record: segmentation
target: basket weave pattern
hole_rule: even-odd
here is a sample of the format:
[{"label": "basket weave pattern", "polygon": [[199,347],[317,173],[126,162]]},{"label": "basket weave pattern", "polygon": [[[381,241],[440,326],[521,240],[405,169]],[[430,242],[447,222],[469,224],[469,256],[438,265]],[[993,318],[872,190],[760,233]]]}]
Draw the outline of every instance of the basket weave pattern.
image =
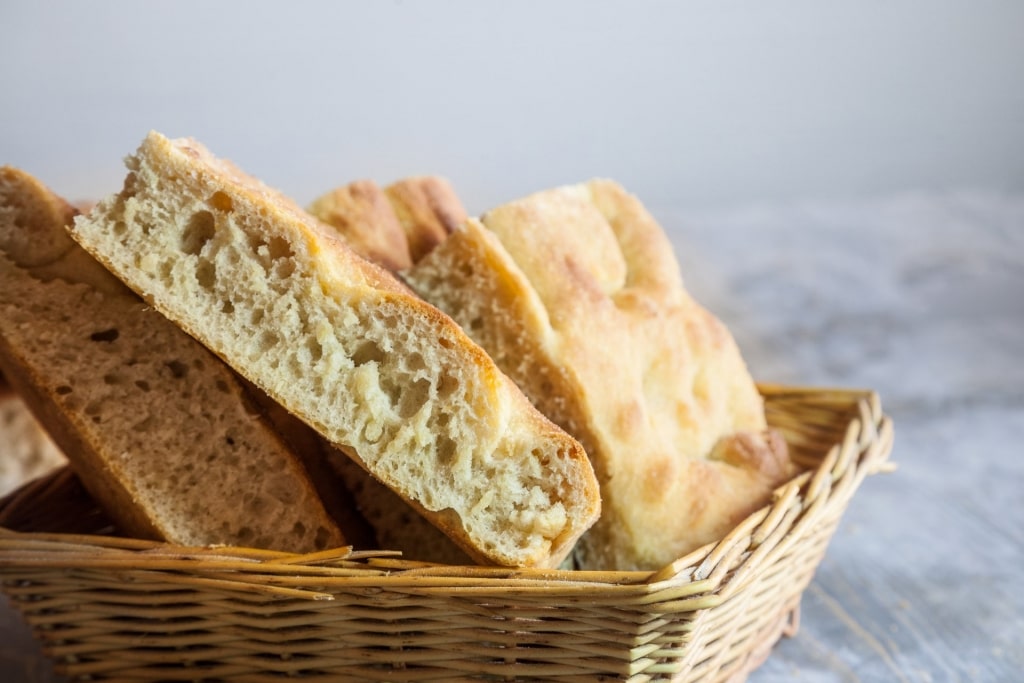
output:
[{"label": "basket weave pattern", "polygon": [[353,552],[343,549],[303,555],[239,548],[192,548],[93,534],[107,525],[70,473],[64,470],[32,483],[0,502],[0,582],[63,674],[93,681],[220,680],[275,681],[296,676],[310,681],[496,679],[740,681],[763,660],[779,637],[795,631],[799,602],[852,495],[866,475],[885,469],[892,442],[892,426],[872,392],[762,387],[770,423],[784,432],[795,460],[807,470],[779,489],[773,503],[751,515],[719,543],[700,549],[656,572],[593,572],[456,567],[409,562],[387,552]]}]

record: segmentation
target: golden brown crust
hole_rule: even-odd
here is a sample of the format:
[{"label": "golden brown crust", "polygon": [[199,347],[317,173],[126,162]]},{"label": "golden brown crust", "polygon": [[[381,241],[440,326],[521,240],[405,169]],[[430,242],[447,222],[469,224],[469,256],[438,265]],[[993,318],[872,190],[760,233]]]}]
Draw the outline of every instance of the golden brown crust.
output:
[{"label": "golden brown crust", "polygon": [[[595,182],[543,192],[485,213],[480,222],[470,221],[406,273],[407,281],[425,297],[455,317],[546,414],[578,438],[590,454],[602,487],[603,517],[581,541],[579,556],[585,568],[654,569],[720,536],[741,515],[765,501],[787,464],[758,438],[736,437],[736,433],[759,434],[765,427],[762,402],[727,329],[686,294],[670,244],[661,229],[635,198],[610,181]],[[717,451],[722,460],[709,460],[723,438],[727,444]]]},{"label": "golden brown crust", "polygon": [[393,272],[405,271],[467,220],[466,211],[446,179],[432,176],[405,178],[381,190],[373,181],[361,180],[338,188],[321,196],[310,205],[309,212],[321,221],[335,229],[343,241],[361,256]]},{"label": "golden brown crust", "polygon": [[372,180],[361,180],[336,189],[316,199],[309,207],[309,212],[328,225],[337,230],[342,239],[365,258],[391,271],[398,271],[409,267],[412,263],[405,231],[397,219],[386,194]]},{"label": "golden brown crust", "polygon": [[467,220],[467,214],[461,202],[446,179],[435,176],[424,176],[404,179],[386,187],[385,192],[398,219],[405,232],[412,264],[418,261]]}]

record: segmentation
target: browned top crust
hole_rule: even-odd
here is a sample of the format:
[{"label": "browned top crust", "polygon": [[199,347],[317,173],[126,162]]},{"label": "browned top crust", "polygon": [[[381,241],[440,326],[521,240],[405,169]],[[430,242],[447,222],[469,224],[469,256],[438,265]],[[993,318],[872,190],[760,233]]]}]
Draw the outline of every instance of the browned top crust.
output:
[{"label": "browned top crust", "polygon": [[339,236],[361,256],[393,272],[404,271],[435,247],[466,220],[466,211],[446,179],[433,176],[423,176],[403,179],[382,190],[371,180],[360,180],[333,190],[315,200],[308,209],[311,214],[336,230]]},{"label": "browned top crust", "polygon": [[309,207],[310,213],[337,230],[340,236],[362,256],[391,271],[403,270],[412,264],[405,230],[398,220],[385,193],[372,180],[361,180],[336,189],[315,200]]},{"label": "browned top crust", "polygon": [[446,179],[435,176],[420,176],[401,180],[387,187],[385,191],[396,215],[405,232],[412,264],[418,261],[466,221],[467,215],[463,205]]},{"label": "browned top crust", "polygon": [[579,439],[590,455],[602,485],[603,515],[581,542],[579,555],[585,567],[600,569],[655,569],[722,535],[743,516],[765,502],[771,490],[789,471],[781,440],[763,435],[766,425],[761,398],[726,327],[685,292],[669,240],[640,202],[612,181],[598,180],[542,192],[488,211],[479,221],[471,220],[405,274],[410,286],[458,320],[545,413]]}]

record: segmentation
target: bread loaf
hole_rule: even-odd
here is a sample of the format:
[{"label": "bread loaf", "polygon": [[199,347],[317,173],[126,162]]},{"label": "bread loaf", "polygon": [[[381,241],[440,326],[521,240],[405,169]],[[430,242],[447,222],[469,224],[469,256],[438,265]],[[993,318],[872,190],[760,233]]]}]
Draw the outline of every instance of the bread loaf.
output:
[{"label": "bread loaf", "polygon": [[278,193],[213,156],[194,140],[171,140],[152,132],[128,162],[129,172],[123,192],[101,201],[89,215],[75,220],[72,236],[149,302],[213,350],[292,413],[303,419],[424,514],[479,562],[517,566],[557,565],[599,514],[600,504],[595,476],[580,445],[536,411],[516,387],[449,317],[417,298],[387,272],[363,259],[328,234],[325,227]]},{"label": "bread loaf", "polygon": [[127,533],[186,545],[233,544],[296,551],[310,551],[344,544],[344,539],[319,502],[298,460],[260,417],[232,371],[207,350],[144,303],[69,238],[65,228],[76,212],[27,173],[7,167],[0,169],[0,367],[67,456],[89,491]]},{"label": "bread loaf", "polygon": [[579,543],[577,557],[583,569],[655,569],[721,537],[743,517],[767,501],[773,488],[791,473],[781,437],[767,430],[761,398],[726,327],[686,294],[669,240],[638,200],[610,181],[596,181],[544,192],[504,205],[466,223],[404,274],[406,281],[421,295],[454,317],[546,415],[579,439],[591,457],[603,490],[603,517]]}]

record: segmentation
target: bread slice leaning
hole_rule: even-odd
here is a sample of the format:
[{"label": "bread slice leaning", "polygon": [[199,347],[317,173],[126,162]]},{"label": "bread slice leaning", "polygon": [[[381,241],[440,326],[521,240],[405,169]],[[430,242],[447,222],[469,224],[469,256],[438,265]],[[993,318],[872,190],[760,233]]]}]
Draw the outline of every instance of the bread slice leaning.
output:
[{"label": "bread slice leaning", "polygon": [[454,317],[545,414],[579,439],[592,459],[602,487],[603,517],[581,540],[575,557],[584,569],[656,570],[704,544],[717,541],[745,516],[769,500],[772,489],[790,474],[784,441],[766,428],[762,401],[728,330],[685,291],[669,240],[640,202],[611,180],[552,189],[509,203],[464,224],[402,276],[418,293]]},{"label": "bread slice leaning", "polygon": [[187,545],[232,544],[304,552],[342,545],[345,539],[324,510],[298,460],[264,422],[246,396],[235,374],[210,352],[149,307],[69,238],[65,228],[76,212],[28,174],[6,166],[0,170],[0,368],[64,452],[87,488],[126,533]]},{"label": "bread slice leaning", "polygon": [[[321,196],[308,207],[310,213],[335,230],[340,239],[359,255],[394,272],[411,267],[414,256],[420,257],[442,241],[454,228],[454,222],[465,220],[465,212],[450,186],[443,179],[427,176],[404,179],[382,189],[373,181],[361,180],[337,188]],[[436,563],[462,565],[470,561],[464,552],[451,540],[428,522],[398,496],[341,453],[327,449],[324,458],[354,500],[362,516],[374,530],[378,548],[401,550],[406,559]]]},{"label": "bread slice leaning", "polygon": [[580,445],[536,411],[516,387],[449,317],[419,299],[387,272],[361,258],[327,233],[328,229],[282,196],[186,138],[174,141],[152,132],[129,162],[124,191],[105,200],[72,227],[73,236],[149,302],[217,353],[240,372],[417,508],[479,562],[516,566],[556,566],[599,514],[600,500],[595,475]]}]

